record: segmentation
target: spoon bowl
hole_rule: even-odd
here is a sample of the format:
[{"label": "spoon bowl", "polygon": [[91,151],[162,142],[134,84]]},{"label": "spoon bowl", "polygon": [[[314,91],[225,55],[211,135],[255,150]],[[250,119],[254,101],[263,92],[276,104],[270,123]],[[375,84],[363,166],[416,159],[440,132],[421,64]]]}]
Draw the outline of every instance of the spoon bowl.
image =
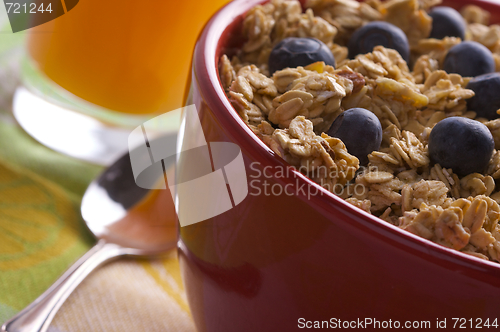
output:
[{"label": "spoon bowl", "polygon": [[[90,184],[82,199],[81,208],[81,214],[91,232],[98,238],[127,248],[141,250],[140,255],[153,255],[167,251],[175,246],[176,236],[176,216],[173,201],[168,190],[152,190],[139,187],[135,182],[130,160],[130,154],[125,154]],[[154,182],[165,181],[165,176],[149,176],[148,181],[141,181],[142,186],[150,188],[158,187]],[[176,145],[176,134],[161,137],[162,144],[167,139],[172,146]],[[167,173],[174,170],[173,165],[165,165]],[[136,151],[142,150],[139,147]]]}]

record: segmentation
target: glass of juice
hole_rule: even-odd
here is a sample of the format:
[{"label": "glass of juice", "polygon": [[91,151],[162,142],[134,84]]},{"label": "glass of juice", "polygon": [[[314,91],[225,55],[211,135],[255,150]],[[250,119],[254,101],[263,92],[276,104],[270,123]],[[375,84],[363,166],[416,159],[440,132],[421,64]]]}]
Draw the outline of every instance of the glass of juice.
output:
[{"label": "glass of juice", "polygon": [[[190,74],[191,58],[197,36],[210,16],[229,0],[166,1],[150,0],[139,1],[125,0],[83,0],[64,15],[29,30],[26,58],[22,65],[23,86],[18,89],[14,101],[14,113],[21,126],[36,139],[54,149],[64,153],[98,163],[107,164],[126,150],[131,129],[156,116],[182,107]],[[163,123],[163,131],[173,129],[181,119],[172,119],[171,127]]]}]

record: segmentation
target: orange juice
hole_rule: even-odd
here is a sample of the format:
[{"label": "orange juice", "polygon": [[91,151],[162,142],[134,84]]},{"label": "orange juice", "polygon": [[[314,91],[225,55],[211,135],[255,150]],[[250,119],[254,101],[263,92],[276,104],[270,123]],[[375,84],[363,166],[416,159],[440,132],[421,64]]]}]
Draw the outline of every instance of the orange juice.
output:
[{"label": "orange juice", "polygon": [[141,114],[161,113],[181,107],[190,69],[191,58],[197,36],[210,16],[229,0],[182,0],[178,1],[154,0],[135,1],[129,0],[80,0],[76,7],[57,19],[32,29],[28,41],[29,53],[40,70],[61,87],[75,95],[94,104],[122,113]]}]

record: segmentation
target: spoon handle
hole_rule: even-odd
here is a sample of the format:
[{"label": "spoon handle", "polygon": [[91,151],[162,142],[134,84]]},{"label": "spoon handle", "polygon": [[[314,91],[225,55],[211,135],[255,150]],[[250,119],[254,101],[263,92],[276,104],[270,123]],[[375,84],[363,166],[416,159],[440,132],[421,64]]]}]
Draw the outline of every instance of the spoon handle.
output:
[{"label": "spoon handle", "polygon": [[27,307],[3,325],[0,330],[2,332],[45,332],[49,326],[57,311],[72,292],[80,283],[86,277],[97,267],[110,260],[126,254],[122,247],[115,244],[108,243],[103,240],[99,240],[96,245],[92,248],[73,265],[46,291]]}]

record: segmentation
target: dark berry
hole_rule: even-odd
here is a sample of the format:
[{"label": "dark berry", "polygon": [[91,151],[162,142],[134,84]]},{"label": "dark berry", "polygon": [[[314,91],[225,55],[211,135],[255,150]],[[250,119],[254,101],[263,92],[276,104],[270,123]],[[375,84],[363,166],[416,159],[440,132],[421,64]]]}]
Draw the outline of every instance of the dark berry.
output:
[{"label": "dark berry", "polygon": [[452,47],[446,56],[443,65],[443,69],[449,73],[457,73],[464,77],[473,77],[488,73],[495,72],[495,63],[491,51],[481,44],[473,41],[466,41]]},{"label": "dark berry", "polygon": [[380,45],[397,51],[407,63],[409,61],[410,49],[407,37],[401,29],[389,23],[380,21],[374,21],[367,24],[356,30],[351,37],[348,44],[349,57],[352,58],[359,54],[365,54],[373,51],[373,48]]},{"label": "dark berry", "polygon": [[284,39],[274,47],[270,54],[268,63],[270,72],[272,75],[275,71],[287,68],[295,68],[299,66],[303,67],[315,62],[322,61],[328,65],[335,66],[335,60],[331,51],[323,42],[313,38],[302,38],[290,37]]},{"label": "dark berry", "polygon": [[494,148],[494,141],[491,133],[485,125],[477,121],[471,119],[460,117],[449,117],[436,124],[432,130],[429,139],[428,148],[431,161],[439,164],[445,168],[451,168],[457,175],[464,176],[471,173],[482,173],[486,168],[492,155]]},{"label": "dark berry", "polygon": [[436,6],[429,12],[429,16],[432,17],[432,28],[430,38],[442,39],[446,37],[458,37],[464,40],[465,36],[466,29],[466,25],[464,20],[460,13],[454,9],[450,7],[442,6]]},{"label": "dark berry", "polygon": [[379,149],[382,139],[382,128],[379,119],[371,112],[363,108],[352,108],[340,114],[335,120],[328,131],[328,135],[341,139],[346,146],[348,152],[358,158],[361,166],[368,164],[368,154]]},{"label": "dark berry", "polygon": [[475,77],[468,83],[467,88],[472,90],[475,92],[475,96],[471,98],[467,101],[467,109],[476,112],[477,116],[491,120],[498,117],[497,110],[500,109],[500,73],[490,73]]}]

